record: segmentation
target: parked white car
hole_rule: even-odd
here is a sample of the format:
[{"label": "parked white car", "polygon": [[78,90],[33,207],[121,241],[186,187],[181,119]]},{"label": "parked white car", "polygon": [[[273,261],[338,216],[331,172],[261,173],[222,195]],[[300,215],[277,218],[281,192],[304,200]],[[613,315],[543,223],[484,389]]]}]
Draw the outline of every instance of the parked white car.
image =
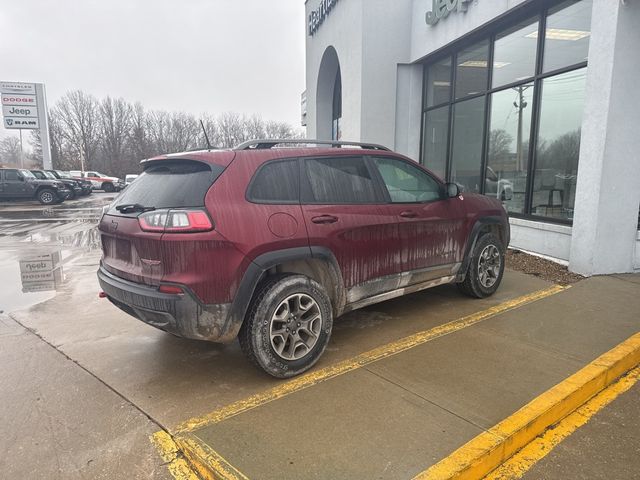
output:
[{"label": "parked white car", "polygon": [[137,174],[129,174],[125,175],[125,187],[132,183],[138,176]]},{"label": "parked white car", "polygon": [[91,181],[93,190],[103,190],[106,192],[112,192],[119,191],[124,188],[125,184],[120,178],[109,176],[96,171],[70,171],[71,176],[78,178],[85,178]]}]

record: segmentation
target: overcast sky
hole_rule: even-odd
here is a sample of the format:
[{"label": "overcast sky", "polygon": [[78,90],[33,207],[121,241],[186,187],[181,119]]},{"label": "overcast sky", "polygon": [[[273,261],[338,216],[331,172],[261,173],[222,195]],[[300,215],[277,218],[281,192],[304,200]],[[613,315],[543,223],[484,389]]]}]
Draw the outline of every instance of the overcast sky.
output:
[{"label": "overcast sky", "polygon": [[[66,91],[80,89],[100,97],[108,95],[141,102],[148,109],[182,110],[197,114],[204,112],[215,114],[229,111],[260,115],[265,119],[286,121],[298,127],[300,120],[300,95],[304,88],[304,45],[305,39],[304,0],[298,0],[0,0],[0,81],[45,82],[50,107]],[[0,128],[0,136],[9,132]]]}]

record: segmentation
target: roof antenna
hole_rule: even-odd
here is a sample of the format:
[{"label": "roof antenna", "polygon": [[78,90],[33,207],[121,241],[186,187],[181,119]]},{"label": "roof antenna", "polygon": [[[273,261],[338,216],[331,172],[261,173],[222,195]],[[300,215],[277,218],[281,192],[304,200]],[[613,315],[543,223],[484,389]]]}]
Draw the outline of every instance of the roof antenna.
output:
[{"label": "roof antenna", "polygon": [[202,120],[200,120],[200,122],[204,135],[205,139],[207,144],[208,150],[212,150],[212,147],[209,140],[204,124]]}]

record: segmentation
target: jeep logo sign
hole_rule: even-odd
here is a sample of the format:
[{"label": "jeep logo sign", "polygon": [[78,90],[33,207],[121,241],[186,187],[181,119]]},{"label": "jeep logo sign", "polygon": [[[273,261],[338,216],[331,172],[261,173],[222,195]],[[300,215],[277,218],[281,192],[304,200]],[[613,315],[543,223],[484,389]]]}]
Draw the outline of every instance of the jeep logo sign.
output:
[{"label": "jeep logo sign", "polygon": [[449,14],[454,11],[461,12],[467,12],[468,4],[472,0],[433,0],[432,10],[426,13],[426,23],[431,26],[435,25],[439,20],[448,17]]},{"label": "jeep logo sign", "polygon": [[2,112],[5,117],[37,117],[38,112],[36,107],[26,107],[12,106],[2,106]]}]

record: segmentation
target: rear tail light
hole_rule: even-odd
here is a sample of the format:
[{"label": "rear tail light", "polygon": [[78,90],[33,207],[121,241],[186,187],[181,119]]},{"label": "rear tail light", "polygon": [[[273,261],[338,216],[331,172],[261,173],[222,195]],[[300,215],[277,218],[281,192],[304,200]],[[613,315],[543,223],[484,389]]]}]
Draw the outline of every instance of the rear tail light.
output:
[{"label": "rear tail light", "polygon": [[143,213],[138,216],[138,220],[140,227],[143,231],[171,233],[188,233],[209,231],[213,229],[213,224],[206,212],[202,210],[166,210],[155,210]]}]

